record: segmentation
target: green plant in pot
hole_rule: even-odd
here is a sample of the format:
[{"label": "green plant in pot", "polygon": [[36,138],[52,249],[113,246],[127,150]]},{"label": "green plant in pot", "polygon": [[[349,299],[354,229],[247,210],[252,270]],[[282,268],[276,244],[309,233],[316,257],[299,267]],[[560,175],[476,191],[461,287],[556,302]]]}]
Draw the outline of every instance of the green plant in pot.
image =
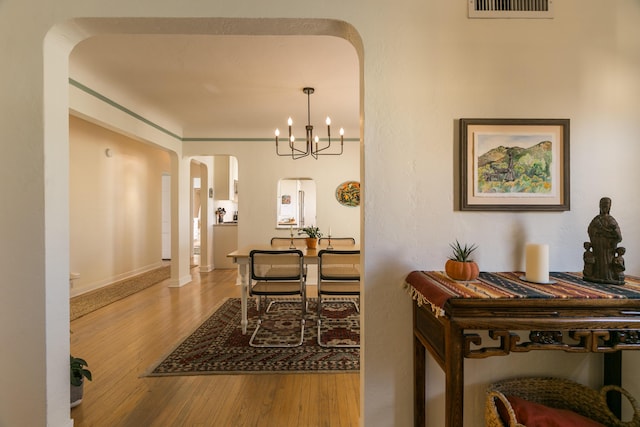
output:
[{"label": "green plant in pot", "polygon": [[87,369],[88,365],[84,359],[73,357],[75,356],[70,355],[70,391],[71,397],[70,402],[72,408],[78,405],[82,402],[83,394],[83,389],[84,379],[92,380],[92,373]]},{"label": "green plant in pot", "polygon": [[465,244],[462,246],[456,239],[455,244],[449,244],[453,250],[452,256],[450,256],[445,265],[445,271],[448,276],[454,280],[467,281],[476,279],[479,274],[479,270],[478,266],[470,257],[473,251],[478,247],[474,244],[469,245]]},{"label": "green plant in pot", "polygon": [[306,242],[308,248],[317,248],[318,239],[324,235],[320,232],[319,228],[312,225],[312,226],[300,228],[298,231],[298,235],[305,234],[307,235]]}]

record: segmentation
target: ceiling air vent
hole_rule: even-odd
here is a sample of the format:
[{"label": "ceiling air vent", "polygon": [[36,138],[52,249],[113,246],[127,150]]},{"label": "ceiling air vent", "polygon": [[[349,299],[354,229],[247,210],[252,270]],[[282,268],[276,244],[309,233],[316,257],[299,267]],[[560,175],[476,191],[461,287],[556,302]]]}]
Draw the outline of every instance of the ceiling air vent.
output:
[{"label": "ceiling air vent", "polygon": [[553,0],[468,0],[468,10],[469,18],[553,18]]}]

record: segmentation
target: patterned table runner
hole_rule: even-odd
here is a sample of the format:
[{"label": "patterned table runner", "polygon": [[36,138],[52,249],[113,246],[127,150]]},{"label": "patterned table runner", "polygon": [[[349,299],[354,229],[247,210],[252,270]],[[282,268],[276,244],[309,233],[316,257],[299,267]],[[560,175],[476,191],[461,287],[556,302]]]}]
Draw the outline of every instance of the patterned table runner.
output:
[{"label": "patterned table runner", "polygon": [[501,298],[511,299],[519,298],[557,299],[640,299],[640,277],[630,276],[625,276],[625,285],[602,284],[584,281],[581,273],[550,272],[550,281],[555,282],[551,284],[538,284],[523,280],[524,272],[481,272],[479,278],[473,281],[465,282],[452,280],[443,271],[413,271],[405,279],[407,290],[419,306],[429,305],[436,316],[444,316],[444,306],[450,298],[466,298],[470,299]]}]

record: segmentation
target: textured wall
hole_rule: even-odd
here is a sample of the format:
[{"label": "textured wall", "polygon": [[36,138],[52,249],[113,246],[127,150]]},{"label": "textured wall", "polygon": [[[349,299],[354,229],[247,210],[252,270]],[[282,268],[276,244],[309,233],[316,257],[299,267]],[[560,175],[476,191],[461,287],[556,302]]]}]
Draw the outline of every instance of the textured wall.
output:
[{"label": "textured wall", "polygon": [[[467,20],[466,3],[416,0],[391,3],[380,0],[329,1],[217,2],[154,0],[103,3],[68,0],[59,2],[5,0],[0,5],[0,47],[7,60],[0,81],[0,132],[5,152],[0,158],[0,193],[4,199],[1,225],[3,282],[16,285],[4,288],[0,306],[0,336],[6,363],[0,369],[0,425],[70,426],[65,394],[68,345],[67,267],[68,263],[68,181],[66,56],[72,45],[93,29],[129,31],[129,26],[101,20],[68,22],[69,18],[121,16],[331,17],[351,23],[362,39],[364,219],[362,238],[365,253],[363,401],[362,422],[368,426],[410,426],[412,417],[411,303],[401,287],[403,277],[413,269],[442,269],[449,242],[456,238],[479,244],[477,261],[484,270],[523,268],[522,247],[529,238],[550,243],[553,270],[579,269],[587,222],[597,213],[597,199],[606,194],[614,199],[613,213],[622,228],[629,274],[640,274],[639,169],[636,164],[640,126],[639,74],[640,6],[636,0],[609,2],[574,0],[555,3],[556,17],[552,20]],[[456,119],[464,117],[566,117],[571,119],[572,210],[564,213],[465,213],[454,210],[457,179]],[[479,425],[485,383],[512,373],[526,374],[535,369],[533,361],[546,360],[545,373],[561,375],[573,374],[594,384],[600,381],[593,358],[551,353],[539,357],[527,355],[467,363],[468,377],[466,426]],[[431,426],[442,426],[442,377],[430,360],[428,418]],[[136,23],[136,31],[181,31],[178,21]],[[636,371],[626,370],[625,387],[640,396],[640,380]],[[48,36],[43,53],[43,38],[53,25],[67,22]],[[208,27],[213,31],[234,30],[215,23]],[[624,356],[627,365],[638,362],[638,355]],[[287,30],[281,26],[273,25],[271,31]]]}]

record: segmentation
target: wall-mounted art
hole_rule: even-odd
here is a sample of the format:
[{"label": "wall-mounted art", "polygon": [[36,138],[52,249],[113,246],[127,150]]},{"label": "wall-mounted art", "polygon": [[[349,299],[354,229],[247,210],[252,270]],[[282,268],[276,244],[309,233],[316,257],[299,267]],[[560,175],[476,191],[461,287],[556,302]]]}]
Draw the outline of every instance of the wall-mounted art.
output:
[{"label": "wall-mounted art", "polygon": [[348,181],[339,185],[336,189],[336,198],[339,203],[345,206],[354,207],[359,206],[360,202],[360,183],[356,181]]},{"label": "wall-mounted art", "polygon": [[569,119],[460,119],[460,210],[497,211],[565,211],[570,209],[569,138]]}]

